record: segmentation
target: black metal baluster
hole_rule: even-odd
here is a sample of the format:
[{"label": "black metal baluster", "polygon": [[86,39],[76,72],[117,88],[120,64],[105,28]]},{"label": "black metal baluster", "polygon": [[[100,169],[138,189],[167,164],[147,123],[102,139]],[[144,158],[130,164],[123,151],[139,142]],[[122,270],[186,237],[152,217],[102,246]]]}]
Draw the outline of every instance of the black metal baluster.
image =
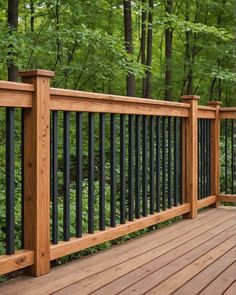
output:
[{"label": "black metal baluster", "polygon": [[156,120],[156,208],[157,212],[160,212],[160,173],[161,167],[160,150],[160,117],[157,117]]},{"label": "black metal baluster", "polygon": [[153,116],[150,116],[150,160],[149,158],[150,162],[150,214],[153,214],[154,212],[154,120]]},{"label": "black metal baluster", "polygon": [[99,115],[99,145],[100,149],[99,156],[99,189],[100,187],[99,194],[99,229],[101,230],[105,230],[105,113],[104,115],[103,113]]},{"label": "black metal baluster", "polygon": [[205,157],[207,157],[206,161],[207,167],[207,196],[210,196],[210,160],[211,156],[210,151],[210,119],[207,119],[207,153],[206,151],[207,156]]},{"label": "black metal baluster", "polygon": [[58,173],[58,122],[58,112],[53,110],[52,115],[52,243],[57,245],[58,241]]},{"label": "black metal baluster", "polygon": [[200,180],[201,178],[200,184],[201,182],[201,192],[200,197],[202,200],[204,193],[203,185],[204,177],[204,133],[203,129],[204,131],[203,124],[203,119],[200,119],[201,133],[201,145],[200,143],[201,151],[201,176]]},{"label": "black metal baluster", "polygon": [[135,119],[136,122],[135,123],[136,127],[135,132],[136,130],[135,139],[135,216],[136,218],[140,218],[140,147],[141,149],[140,140],[140,117],[138,114]]},{"label": "black metal baluster", "polygon": [[177,119],[178,118],[174,117],[174,206],[177,206],[178,204],[178,200],[177,202],[178,196],[178,168],[179,170],[178,161],[178,136],[177,131],[178,133]]},{"label": "black metal baluster", "polygon": [[171,189],[172,185],[172,150],[172,122],[171,117],[168,117],[168,208],[171,208],[172,206],[172,193]]},{"label": "black metal baluster", "polygon": [[123,224],[125,223],[125,206],[126,192],[125,183],[126,179],[125,174],[125,155],[126,157],[125,148],[125,115],[120,115],[120,223]]},{"label": "black metal baluster", "polygon": [[115,227],[116,223],[116,178],[115,180],[116,174],[116,170],[115,172],[116,166],[116,136],[115,123],[116,115],[111,113],[110,118],[110,192],[111,196],[110,205],[110,225],[111,227]]},{"label": "black metal baluster", "polygon": [[82,237],[82,199],[83,179],[83,122],[82,113],[78,112],[76,114],[76,237]]},{"label": "black metal baluster", "polygon": [[206,163],[205,167],[206,173],[206,196],[208,196],[208,189],[209,191],[208,182],[208,177],[209,161],[208,154],[209,156],[208,145],[208,128],[209,130],[208,125],[208,119],[204,120],[206,121],[206,160],[205,164]]},{"label": "black metal baluster", "polygon": [[142,126],[143,137],[142,144],[143,145],[142,150],[142,191],[142,214],[144,217],[147,216],[147,116],[144,115],[143,117]]},{"label": "black metal baluster", "polygon": [[179,155],[180,167],[179,172],[180,170],[179,177],[179,184],[180,182],[179,189],[179,203],[182,204],[183,202],[183,177],[182,173],[183,169],[183,118],[180,118],[179,125],[180,130],[179,145],[179,151],[180,149]]},{"label": "black metal baluster", "polygon": [[227,188],[228,182],[228,178],[227,180],[228,176],[228,121],[229,120],[225,119],[225,192],[227,195],[228,191],[228,186]]},{"label": "black metal baluster", "polygon": [[166,119],[164,116],[162,119],[162,210],[166,210]]},{"label": "black metal baluster", "polygon": [[70,238],[70,113],[66,111],[64,113],[63,122],[64,126],[63,131],[64,134],[63,139],[64,140],[63,149],[64,154],[63,155],[63,164],[64,168],[63,169],[64,173],[63,178],[64,176],[64,200],[63,207],[64,211],[63,222],[63,237],[64,241],[68,241]]},{"label": "black metal baluster", "polygon": [[129,115],[129,122],[128,120],[129,127],[128,125],[129,133],[129,144],[128,163],[128,180],[129,178],[128,185],[128,200],[129,216],[129,220],[132,221],[133,219],[133,213],[134,209],[133,198],[134,193],[133,184],[134,175],[133,171],[134,159],[133,161],[134,155],[134,150],[133,152],[134,147],[133,140],[133,119],[134,119],[133,115]]},{"label": "black metal baluster", "polygon": [[209,145],[209,157],[208,155],[209,161],[209,166],[208,179],[209,185],[208,183],[209,187],[209,196],[211,193],[211,121],[209,118],[209,129],[208,131],[209,135],[208,133]]},{"label": "black metal baluster", "polygon": [[204,122],[205,122],[204,125],[205,129],[204,127],[205,131],[204,129],[205,138],[205,142],[204,155],[205,156],[204,161],[205,165],[204,166],[205,182],[205,186],[204,190],[205,192],[204,197],[208,196],[207,195],[207,170],[208,166],[207,151],[208,153],[207,146],[208,141],[207,138],[207,119],[205,119]]},{"label": "black metal baluster", "polygon": [[93,232],[94,234],[94,113],[89,113],[88,116],[88,233],[92,234]]},{"label": "black metal baluster", "polygon": [[15,147],[14,134],[14,108],[6,108],[6,254],[9,255],[14,254],[15,250],[15,220],[14,211],[15,194],[14,159]]},{"label": "black metal baluster", "polygon": [[201,151],[200,153],[201,149],[201,140],[200,142],[201,136],[200,138],[201,134],[200,130],[201,122],[199,118],[198,123],[198,200],[200,199],[201,193],[200,195],[201,185],[200,179],[201,175]]},{"label": "black metal baluster", "polygon": [[24,109],[22,109],[21,112],[21,248],[24,249],[24,186],[25,182],[24,171],[24,131],[25,133],[24,126]]}]

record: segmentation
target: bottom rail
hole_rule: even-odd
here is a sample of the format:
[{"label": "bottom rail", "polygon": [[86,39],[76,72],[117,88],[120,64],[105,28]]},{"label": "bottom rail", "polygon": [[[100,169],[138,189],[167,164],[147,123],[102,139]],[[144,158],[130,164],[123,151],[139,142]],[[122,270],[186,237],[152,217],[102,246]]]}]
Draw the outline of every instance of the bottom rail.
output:
[{"label": "bottom rail", "polygon": [[222,202],[236,203],[236,194],[220,194],[219,197],[219,201]]},{"label": "bottom rail", "polygon": [[10,255],[1,255],[0,258],[0,275],[1,275],[14,271],[30,266],[34,264],[34,251],[26,250],[20,250],[15,253],[16,254]]},{"label": "bottom rail", "polygon": [[205,198],[197,201],[197,209],[200,209],[208,206],[213,204],[217,202],[217,200],[216,196],[209,196]]},{"label": "bottom rail", "polygon": [[50,254],[50,260],[52,260],[71,254],[90,247],[112,240],[133,232],[134,232],[159,223],[190,212],[190,204],[185,203],[185,204],[163,211],[159,213],[131,221],[113,228],[108,228],[104,231],[98,231],[93,234],[88,234],[81,238],[71,238],[69,242],[61,241],[55,245],[51,245]]}]

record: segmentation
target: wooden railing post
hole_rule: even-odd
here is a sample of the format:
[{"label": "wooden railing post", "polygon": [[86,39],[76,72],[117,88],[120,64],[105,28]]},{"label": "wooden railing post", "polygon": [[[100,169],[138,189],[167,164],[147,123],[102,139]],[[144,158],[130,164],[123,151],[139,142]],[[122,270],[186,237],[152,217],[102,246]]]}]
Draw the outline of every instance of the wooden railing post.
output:
[{"label": "wooden railing post", "polygon": [[207,106],[215,107],[216,111],[216,118],[213,120],[211,120],[211,132],[210,130],[211,136],[210,142],[211,150],[211,154],[210,173],[211,171],[210,180],[210,193],[211,195],[215,195],[217,200],[215,204],[212,204],[216,207],[220,206],[219,205],[220,183],[220,117],[219,115],[221,102],[217,101],[209,101]]},{"label": "wooden railing post", "polygon": [[197,217],[197,208],[198,186],[198,113],[198,101],[201,97],[193,95],[186,96],[181,96],[184,103],[189,103],[190,107],[190,113],[189,117],[185,119],[183,133],[183,140],[185,144],[185,149],[184,147],[185,155],[182,156],[186,158],[183,160],[185,173],[183,173],[183,177],[185,178],[183,182],[185,185],[184,190],[185,202],[190,203],[190,212],[185,215],[185,217],[193,219]]},{"label": "wooden railing post", "polygon": [[33,84],[35,88],[35,93],[32,108],[24,110],[24,175],[25,179],[24,190],[24,249],[34,250],[34,264],[29,271],[29,275],[38,276],[48,273],[50,269],[50,78],[54,76],[53,72],[41,70],[33,70],[31,71],[21,72],[22,81]]}]

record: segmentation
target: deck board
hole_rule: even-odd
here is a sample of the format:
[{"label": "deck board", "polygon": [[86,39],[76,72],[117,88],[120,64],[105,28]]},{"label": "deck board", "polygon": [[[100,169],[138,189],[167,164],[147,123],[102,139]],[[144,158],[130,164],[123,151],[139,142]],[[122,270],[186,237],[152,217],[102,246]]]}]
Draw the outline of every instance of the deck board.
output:
[{"label": "deck board", "polygon": [[[236,234],[236,208],[220,208],[218,209],[211,209],[200,214],[196,220],[183,220],[122,244],[67,264],[53,269],[48,275],[37,278],[22,276],[12,281],[0,284],[0,294],[8,295],[13,294],[21,295],[46,294],[98,294],[143,294],[147,292],[151,294],[176,294],[180,295],[189,294],[196,294],[200,292],[204,294],[212,294],[212,289],[221,284],[223,292],[233,293],[235,289],[236,274],[232,273],[235,267],[236,254],[235,250]],[[230,279],[225,281],[225,275]]]}]

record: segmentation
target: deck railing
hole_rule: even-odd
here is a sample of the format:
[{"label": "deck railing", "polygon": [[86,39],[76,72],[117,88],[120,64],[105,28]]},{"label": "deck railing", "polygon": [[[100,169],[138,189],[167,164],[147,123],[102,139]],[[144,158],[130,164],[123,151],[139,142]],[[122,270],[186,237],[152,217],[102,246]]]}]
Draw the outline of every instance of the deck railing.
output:
[{"label": "deck railing", "polygon": [[[0,107],[6,110],[6,174],[1,176],[5,185],[5,196],[1,203],[0,233],[0,275],[26,267],[28,274],[39,276],[50,271],[50,261],[61,257],[116,238],[175,217],[183,215],[187,218],[196,218],[198,209],[209,205],[218,206],[219,201],[236,202],[235,131],[236,108],[220,108],[219,102],[210,102],[208,106],[198,106],[199,96],[184,96],[181,103],[145,99],[50,88],[50,82],[53,72],[41,70],[35,70],[21,73],[23,83],[16,83],[0,81]],[[220,157],[220,140],[224,143],[224,156]],[[20,158],[21,164],[19,168],[14,165],[16,156]],[[223,180],[220,181],[220,167],[224,169]],[[15,219],[16,203],[18,209],[20,218]],[[17,236],[21,243],[16,240],[16,231],[21,229],[21,234]],[[19,126],[17,133],[14,124],[16,119]],[[220,135],[221,124],[225,132]],[[230,123],[219,124],[223,119]],[[21,114],[16,114],[16,109],[21,109]]]}]

